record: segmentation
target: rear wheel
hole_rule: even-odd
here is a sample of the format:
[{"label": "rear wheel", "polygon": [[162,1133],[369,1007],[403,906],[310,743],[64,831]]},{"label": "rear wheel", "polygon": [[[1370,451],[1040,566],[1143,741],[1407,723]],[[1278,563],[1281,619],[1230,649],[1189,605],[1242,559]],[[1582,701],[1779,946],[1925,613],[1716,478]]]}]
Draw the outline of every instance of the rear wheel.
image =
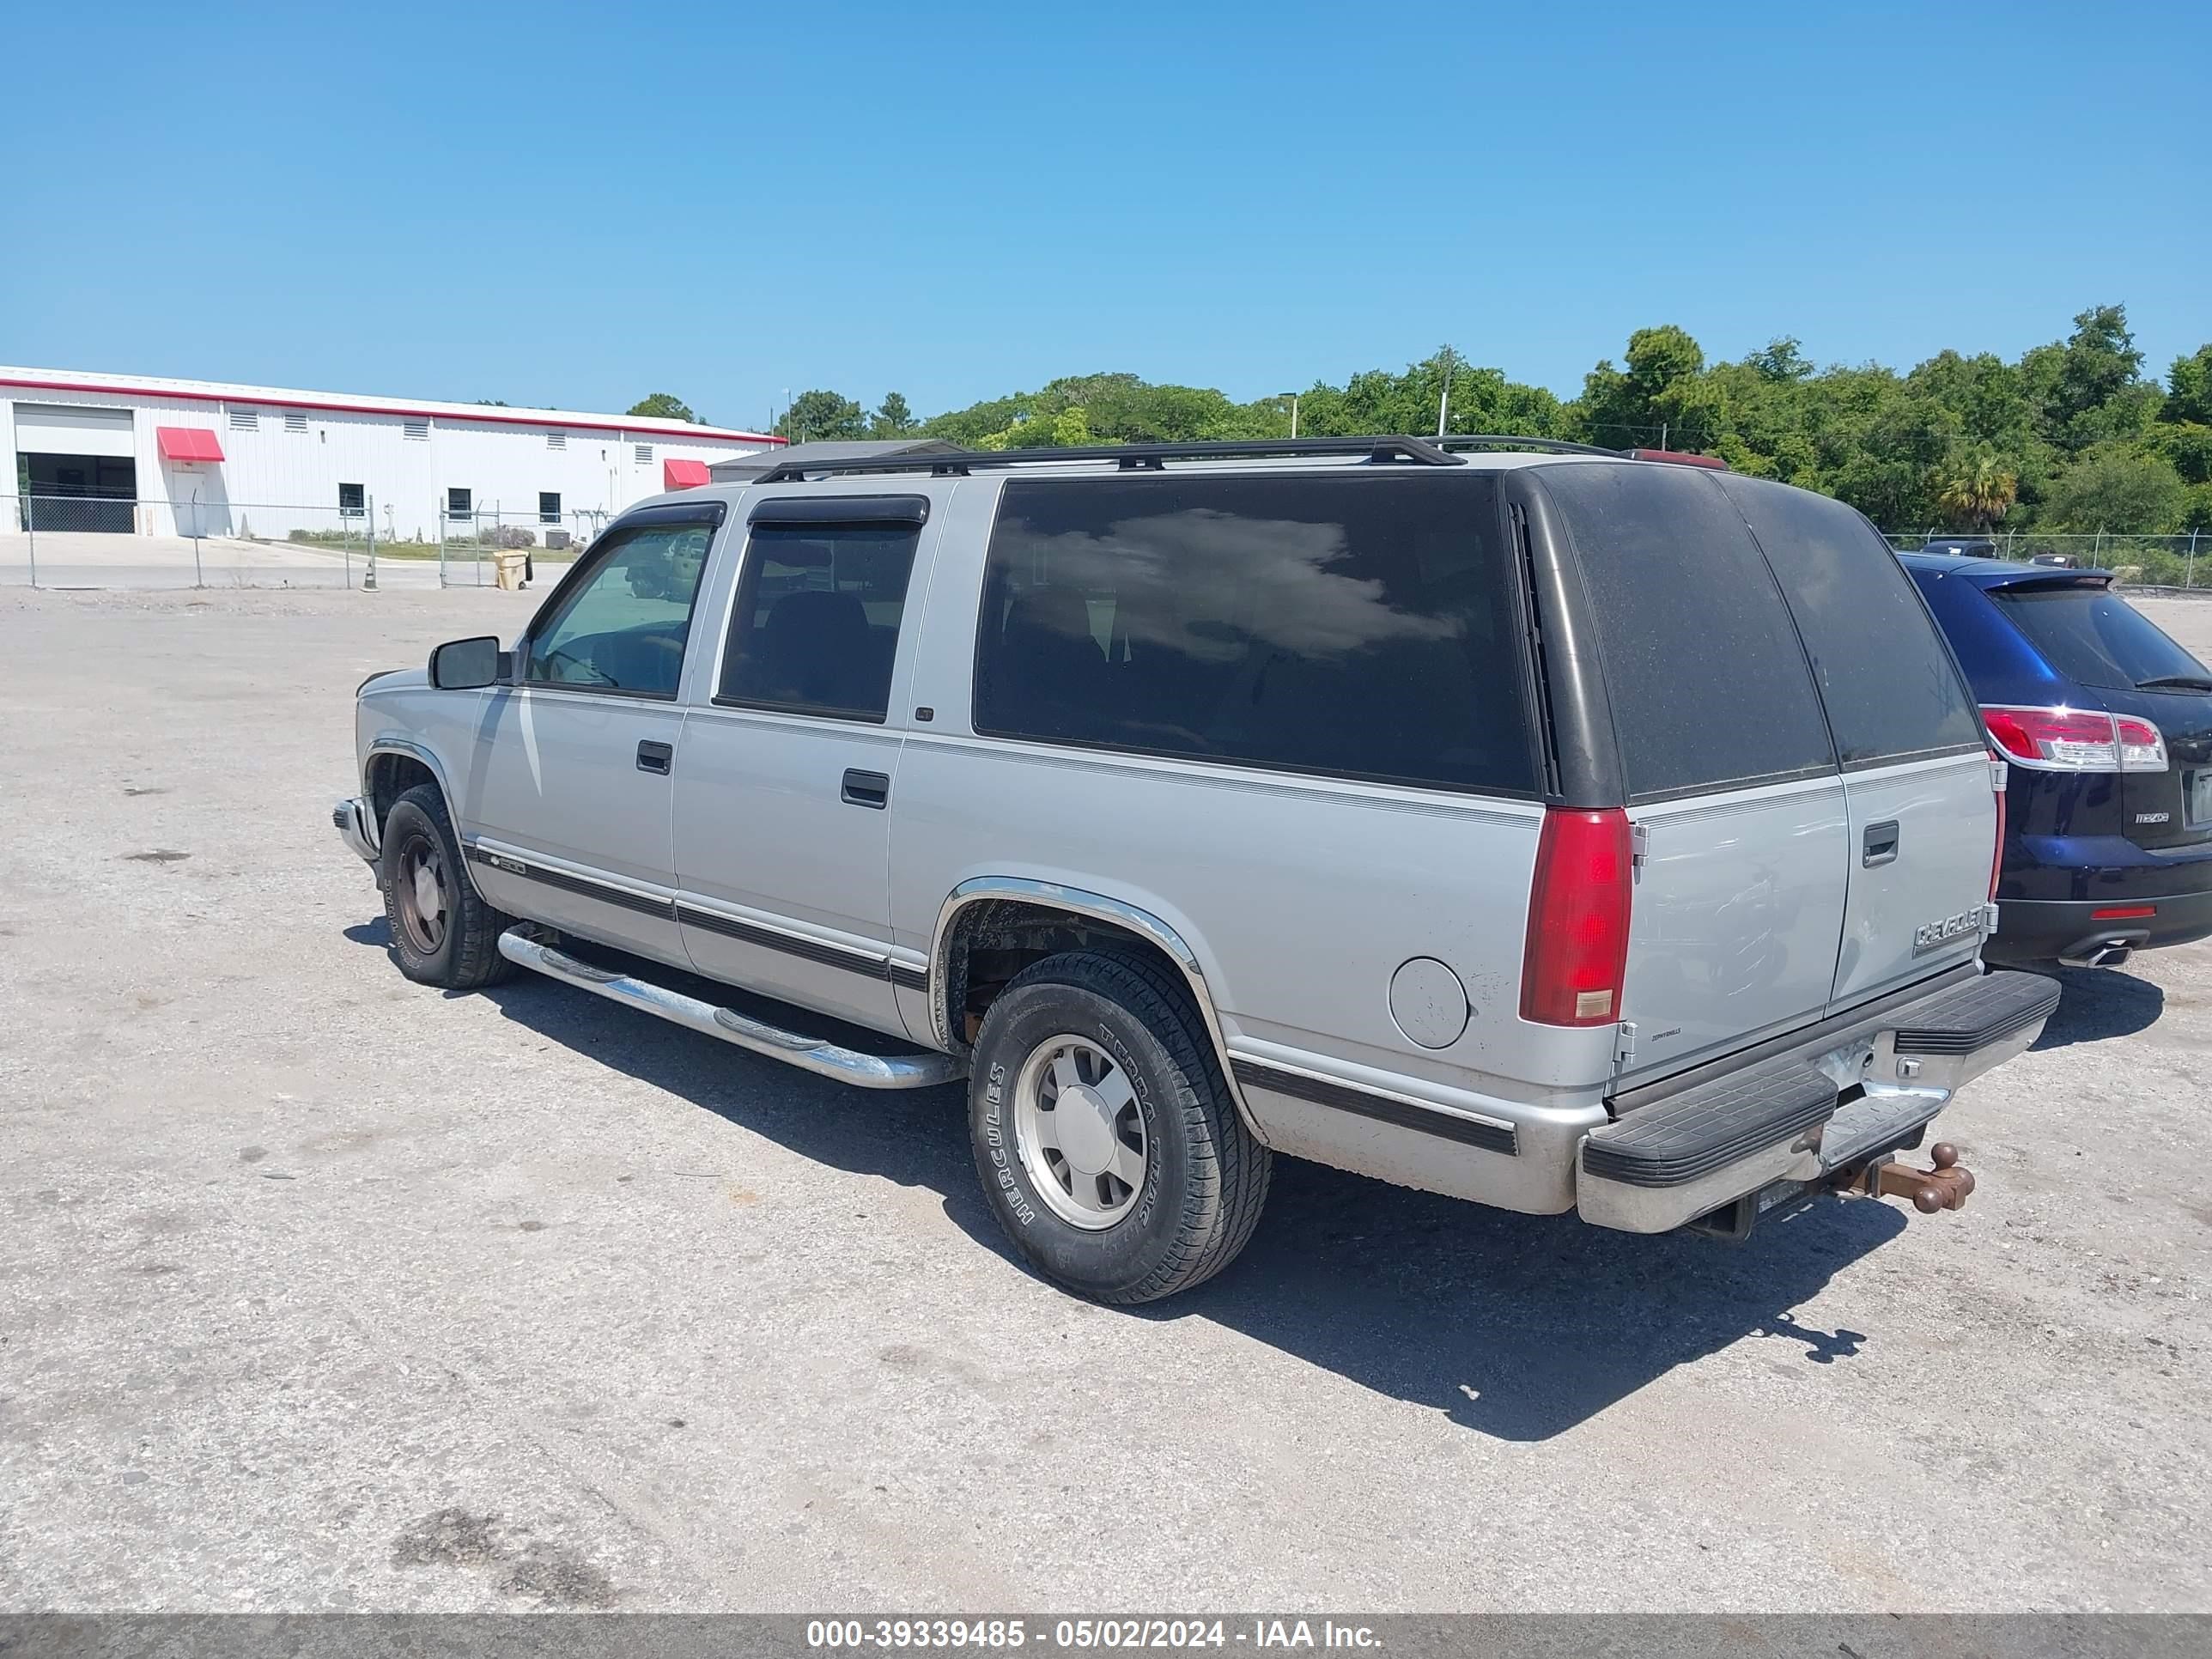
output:
[{"label": "rear wheel", "polygon": [[403,975],[413,981],[456,989],[476,988],[506,978],[514,967],[497,950],[497,938],[514,920],[478,896],[463,866],[462,855],[441,790],[430,784],[410,789],[392,806],[384,824],[379,870],[392,949]]},{"label": "rear wheel", "polygon": [[1272,1157],[1243,1125],[1186,989],[1149,959],[1073,951],[1036,963],[1015,978],[991,1005],[978,1034],[971,1079],[971,1135],[977,1167],[993,1209],[1010,1237],[1037,1271],[1073,1291],[1110,1304],[1146,1303],[1199,1284],[1229,1264],[1247,1243],[1265,1201]]}]

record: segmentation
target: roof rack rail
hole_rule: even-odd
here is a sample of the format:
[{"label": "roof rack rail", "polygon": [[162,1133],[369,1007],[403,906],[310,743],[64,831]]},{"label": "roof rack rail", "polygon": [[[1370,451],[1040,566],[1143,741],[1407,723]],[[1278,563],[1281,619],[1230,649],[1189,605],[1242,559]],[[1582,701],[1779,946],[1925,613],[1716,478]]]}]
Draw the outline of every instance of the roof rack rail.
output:
[{"label": "roof rack rail", "polygon": [[1592,455],[1620,459],[1633,453],[1557,439],[1516,434],[1451,434],[1434,441],[1438,447],[1448,450],[1458,447],[1518,447],[1554,453]]},{"label": "roof rack rail", "polygon": [[1113,461],[1123,471],[1162,471],[1168,461],[1364,455],[1373,464],[1463,466],[1464,459],[1426,440],[1405,436],[1358,436],[1274,440],[1210,441],[871,457],[780,462],[757,480],[763,484],[799,481],[811,476],[870,472],[928,472],[935,476],[965,476],[975,471],[1072,462]]}]

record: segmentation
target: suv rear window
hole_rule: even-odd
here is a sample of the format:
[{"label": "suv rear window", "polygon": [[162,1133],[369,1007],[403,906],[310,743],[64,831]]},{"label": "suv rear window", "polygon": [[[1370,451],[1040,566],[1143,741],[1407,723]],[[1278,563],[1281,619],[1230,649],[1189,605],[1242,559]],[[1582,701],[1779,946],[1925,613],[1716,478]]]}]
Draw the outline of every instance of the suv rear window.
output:
[{"label": "suv rear window", "polygon": [[2083,684],[2101,689],[2136,689],[2149,681],[2177,678],[2200,680],[2212,678],[2212,672],[2125,600],[2102,586],[2041,583],[1992,589],[2001,610],[2057,670]]},{"label": "suv rear window", "polygon": [[1522,796],[1534,792],[1519,611],[1502,553],[1494,479],[1472,471],[1442,477],[1367,473],[1012,481],[1005,487],[989,552],[976,651],[975,728],[994,735]]},{"label": "suv rear window", "polygon": [[1833,770],[1835,763],[1828,731],[1792,622],[1765,561],[1706,470],[1644,463],[1574,462],[1536,469],[1571,535],[1596,624],[1603,671],[1630,797],[1638,799],[1749,786]]},{"label": "suv rear window", "polygon": [[1845,768],[1871,766],[1947,754],[1981,752],[1985,746],[1974,703],[1916,589],[1887,541],[1855,509],[1829,498],[1767,481],[1723,474],[1714,481],[1742,515],[1775,573],[1814,672],[1839,756]]}]

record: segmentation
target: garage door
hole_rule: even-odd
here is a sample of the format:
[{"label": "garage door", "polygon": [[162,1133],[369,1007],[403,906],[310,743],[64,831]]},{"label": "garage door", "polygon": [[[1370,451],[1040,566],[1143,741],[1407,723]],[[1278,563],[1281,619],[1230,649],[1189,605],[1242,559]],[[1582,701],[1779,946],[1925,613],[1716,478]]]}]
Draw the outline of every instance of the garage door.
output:
[{"label": "garage door", "polygon": [[18,404],[15,411],[15,449],[20,453],[46,453],[80,456],[132,457],[135,453],[133,410],[101,406]]}]

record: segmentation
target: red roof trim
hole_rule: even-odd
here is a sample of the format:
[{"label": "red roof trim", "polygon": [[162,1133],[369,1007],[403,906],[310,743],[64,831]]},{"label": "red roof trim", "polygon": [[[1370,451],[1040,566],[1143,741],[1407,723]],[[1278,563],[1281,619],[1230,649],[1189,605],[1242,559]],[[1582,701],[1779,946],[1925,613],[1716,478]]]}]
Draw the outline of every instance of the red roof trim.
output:
[{"label": "red roof trim", "polygon": [[460,414],[394,404],[343,403],[273,397],[240,397],[229,393],[156,386],[137,387],[0,378],[0,386],[44,391],[66,392],[281,408],[532,427],[542,429],[599,431],[680,440],[689,438],[783,445],[790,441],[780,436],[658,421],[641,421],[623,423],[550,418],[544,413],[493,412]]},{"label": "red roof trim", "polygon": [[706,463],[693,459],[667,457],[664,461],[664,485],[666,489],[676,490],[703,486],[711,483],[711,476]]},{"label": "red roof trim", "polygon": [[222,462],[226,459],[215,433],[210,429],[162,426],[156,428],[157,445],[162,459],[180,462]]}]

